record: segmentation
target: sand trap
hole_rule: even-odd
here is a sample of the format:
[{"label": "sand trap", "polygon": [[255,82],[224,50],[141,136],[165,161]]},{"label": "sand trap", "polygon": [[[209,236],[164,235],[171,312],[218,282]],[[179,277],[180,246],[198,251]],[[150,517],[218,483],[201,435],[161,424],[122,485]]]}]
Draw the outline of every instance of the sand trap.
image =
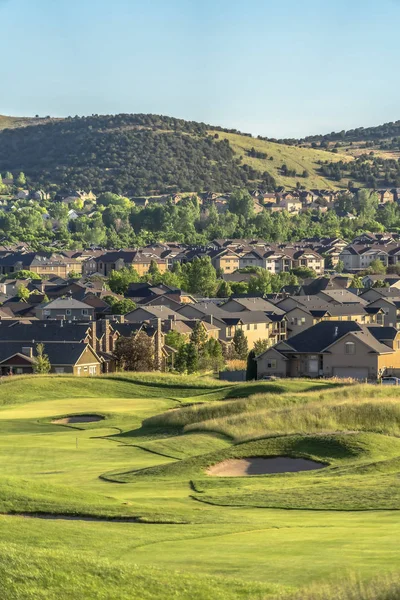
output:
[{"label": "sand trap", "polygon": [[64,424],[85,423],[89,423],[104,420],[104,416],[97,415],[91,414],[93,415],[74,415],[60,419],[54,420],[51,422],[54,424]]},{"label": "sand trap", "polygon": [[326,464],[302,458],[276,457],[267,458],[259,457],[251,457],[243,459],[230,459],[212,466],[207,469],[207,474],[213,476],[226,477],[245,476],[284,473],[306,471],[320,469],[326,466]]}]

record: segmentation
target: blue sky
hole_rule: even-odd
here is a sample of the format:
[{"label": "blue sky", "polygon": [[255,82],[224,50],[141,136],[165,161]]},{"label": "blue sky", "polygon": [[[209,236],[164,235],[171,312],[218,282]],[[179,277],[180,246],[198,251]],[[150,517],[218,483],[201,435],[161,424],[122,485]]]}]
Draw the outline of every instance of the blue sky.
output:
[{"label": "blue sky", "polygon": [[65,116],[79,114],[133,112],[158,113],[220,125],[269,136],[297,136],[372,125],[400,119],[400,96],[398,26],[400,22],[400,0],[246,0],[19,0],[0,0],[0,42],[1,68],[0,114]]}]

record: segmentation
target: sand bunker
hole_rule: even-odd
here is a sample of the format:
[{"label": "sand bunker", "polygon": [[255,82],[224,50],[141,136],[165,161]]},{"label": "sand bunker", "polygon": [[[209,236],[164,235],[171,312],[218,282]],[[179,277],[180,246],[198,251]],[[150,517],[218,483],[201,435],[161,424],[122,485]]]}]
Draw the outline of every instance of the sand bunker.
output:
[{"label": "sand bunker", "polygon": [[64,424],[85,423],[89,423],[104,420],[104,416],[92,414],[91,415],[74,415],[67,417],[51,421],[54,424]]},{"label": "sand bunker", "polygon": [[209,467],[206,471],[208,475],[223,477],[232,477],[284,473],[304,471],[319,469],[327,466],[326,464],[302,458],[276,457],[267,458],[259,457],[252,457],[243,459],[230,459]]}]

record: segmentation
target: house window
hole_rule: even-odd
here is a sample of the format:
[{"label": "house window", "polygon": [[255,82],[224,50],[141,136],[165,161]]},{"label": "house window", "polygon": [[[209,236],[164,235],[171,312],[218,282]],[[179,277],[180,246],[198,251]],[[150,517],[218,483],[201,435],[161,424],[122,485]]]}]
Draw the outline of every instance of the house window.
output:
[{"label": "house window", "polygon": [[64,367],[56,367],[55,369],[55,373],[57,374],[61,374],[65,372]]},{"label": "house window", "polygon": [[247,331],[249,331],[251,327],[250,324],[247,324]]},{"label": "house window", "polygon": [[87,316],[88,314],[88,309],[82,309],[82,315]]},{"label": "house window", "polygon": [[18,367],[15,369],[15,373],[18,374],[23,374],[23,372],[24,372],[22,368]]},{"label": "house window", "polygon": [[71,315],[71,309],[66,309],[66,315],[69,316]]},{"label": "house window", "polygon": [[346,342],[345,345],[345,354],[350,355],[354,355],[355,353],[355,343],[353,342]]},{"label": "house window", "polygon": [[256,324],[254,324],[254,330],[257,330],[258,325]]},{"label": "house window", "polygon": [[277,364],[277,360],[275,359],[270,359],[267,363],[267,368],[270,369],[276,369]]},{"label": "house window", "polygon": [[89,369],[89,374],[91,375],[95,375],[96,373],[96,365],[92,366],[90,366]]}]

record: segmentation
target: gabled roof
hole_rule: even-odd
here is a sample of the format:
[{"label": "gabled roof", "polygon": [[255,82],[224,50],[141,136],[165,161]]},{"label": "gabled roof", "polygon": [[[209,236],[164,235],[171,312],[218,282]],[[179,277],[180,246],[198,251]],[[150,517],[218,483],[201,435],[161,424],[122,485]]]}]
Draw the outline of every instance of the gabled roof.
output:
[{"label": "gabled roof", "polygon": [[83,302],[74,299],[70,297],[65,298],[58,298],[47,303],[42,305],[41,308],[48,310],[48,309],[52,310],[79,309],[77,310],[88,309],[93,310],[93,307]]},{"label": "gabled roof", "polygon": [[[283,344],[291,349],[286,350],[279,345],[279,351],[284,352],[289,352],[313,354],[319,354],[328,351],[329,347],[340,339],[350,334],[354,334],[374,352],[383,353],[389,353],[394,351],[389,347],[377,340],[376,326],[370,330],[369,326],[362,325],[353,321],[323,321],[310,328],[292,337]],[[385,330],[391,328],[381,328]]]}]

